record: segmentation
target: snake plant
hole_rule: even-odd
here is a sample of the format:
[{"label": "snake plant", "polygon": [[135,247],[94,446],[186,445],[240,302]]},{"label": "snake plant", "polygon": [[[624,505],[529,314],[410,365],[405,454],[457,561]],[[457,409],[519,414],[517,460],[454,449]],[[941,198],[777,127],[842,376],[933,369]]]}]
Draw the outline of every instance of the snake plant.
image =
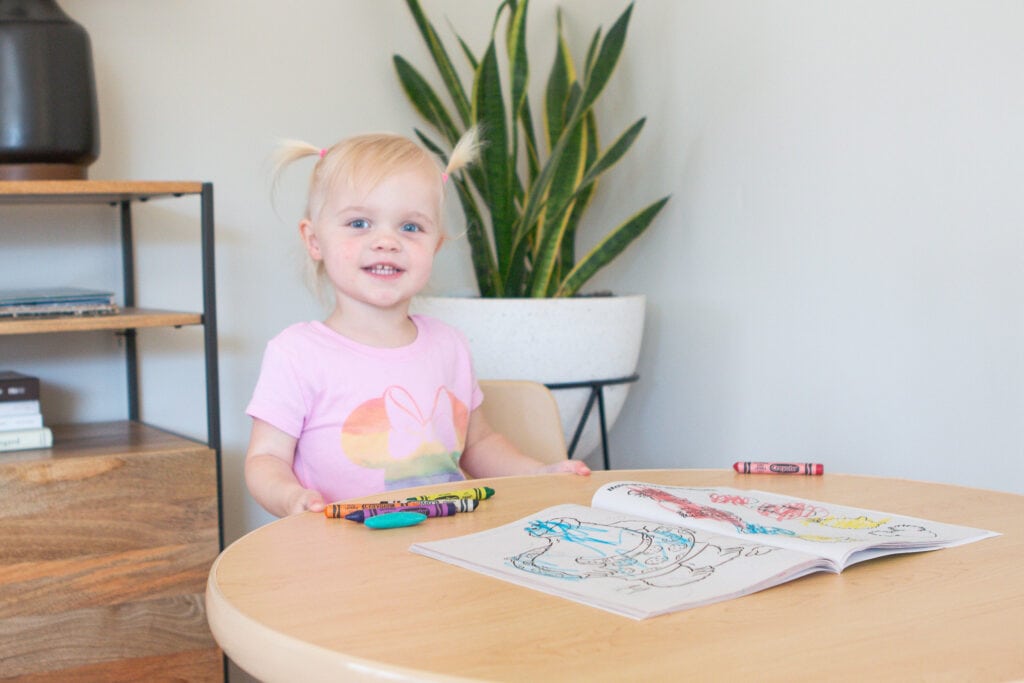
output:
[{"label": "snake plant", "polygon": [[[418,113],[442,138],[438,140],[415,128],[419,140],[443,161],[466,130],[477,125],[482,138],[480,161],[452,179],[466,218],[466,233],[481,297],[569,297],[645,231],[668,200],[668,196],[651,203],[611,230],[589,253],[576,260],[576,233],[596,190],[599,177],[623,157],[644,127],[644,117],[632,124],[605,149],[600,147],[593,106],[611,77],[621,55],[633,6],[629,5],[604,37],[597,28],[585,57],[580,80],[563,31],[561,11],[557,16],[557,36],[553,62],[543,94],[543,137],[538,138],[528,90],[530,72],[526,44],[528,0],[504,0],[498,5],[487,48],[479,58],[459,35],[455,35],[473,81],[464,85],[447,49],[417,0],[406,1],[451,101],[447,106],[420,72],[405,58],[395,54],[393,61],[401,86]],[[499,47],[501,19],[506,14],[502,43]],[[499,49],[505,49],[505,59],[499,58]]]}]

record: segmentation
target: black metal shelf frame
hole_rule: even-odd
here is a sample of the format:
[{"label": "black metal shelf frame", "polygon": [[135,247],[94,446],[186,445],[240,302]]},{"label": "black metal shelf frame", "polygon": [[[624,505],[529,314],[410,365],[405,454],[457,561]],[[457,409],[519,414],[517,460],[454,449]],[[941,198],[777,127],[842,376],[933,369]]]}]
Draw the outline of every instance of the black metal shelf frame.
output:
[{"label": "black metal shelf frame", "polygon": [[[224,547],[222,470],[216,306],[213,184],[207,182],[201,184],[200,199],[200,241],[203,303],[202,314],[204,349],[206,409],[207,419],[207,445],[215,451],[216,463],[219,534],[220,548]],[[136,307],[136,282],[132,206],[134,200],[146,201],[146,197],[126,198],[118,202],[120,220],[124,307]],[[128,418],[133,421],[140,422],[137,329],[123,329],[127,380]]]},{"label": "black metal shelf frame", "polygon": [[590,389],[588,399],[568,448],[568,458],[572,458],[593,408],[596,402],[598,409],[600,433],[604,468],[610,470],[610,461],[604,395],[604,387],[608,386],[631,383],[638,381],[639,375],[635,373],[627,376],[607,379],[599,379],[560,383],[550,383],[545,385],[551,390],[560,390],[586,388]]}]

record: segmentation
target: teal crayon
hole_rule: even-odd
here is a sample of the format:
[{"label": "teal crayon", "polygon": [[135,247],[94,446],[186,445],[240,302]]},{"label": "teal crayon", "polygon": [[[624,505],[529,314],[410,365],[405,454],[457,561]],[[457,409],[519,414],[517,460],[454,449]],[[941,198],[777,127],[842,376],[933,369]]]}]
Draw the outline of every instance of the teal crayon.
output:
[{"label": "teal crayon", "polygon": [[439,517],[455,515],[459,512],[458,507],[453,501],[442,502],[438,501],[409,506],[394,508],[373,508],[353,511],[345,515],[345,519],[358,522],[363,522],[369,518],[399,512],[412,512],[424,514],[428,517]]},{"label": "teal crayon", "polygon": [[364,523],[365,527],[373,529],[390,529],[416,525],[426,520],[428,518],[421,513],[413,512],[393,512],[383,515],[367,518]]},{"label": "teal crayon", "polygon": [[426,501],[467,499],[484,500],[493,496],[495,492],[493,488],[487,487],[476,487],[476,488],[444,493],[423,495],[408,498],[409,501]]}]

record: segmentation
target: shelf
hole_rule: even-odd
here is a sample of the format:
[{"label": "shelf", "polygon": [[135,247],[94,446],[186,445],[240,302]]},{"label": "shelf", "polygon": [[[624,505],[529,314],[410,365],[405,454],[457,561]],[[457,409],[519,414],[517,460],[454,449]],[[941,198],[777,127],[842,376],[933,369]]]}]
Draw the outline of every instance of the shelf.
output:
[{"label": "shelf", "polygon": [[[207,626],[203,596],[208,572],[223,543],[214,253],[213,185],[207,181],[0,181],[0,208],[52,205],[109,207],[119,228],[123,308],[115,315],[0,318],[0,336],[105,331],[120,335],[117,346],[125,364],[127,419],[108,422],[52,425],[52,448],[0,452],[0,641],[0,678],[24,675],[36,680],[136,680],[154,677],[181,680],[222,680],[225,662]],[[201,313],[137,307],[133,211],[141,201],[185,196],[198,210],[198,250],[202,283]],[[141,422],[138,328],[175,328],[187,326],[201,329],[205,376],[206,439],[187,438]],[[40,243],[35,256],[44,264],[46,246]],[[34,338],[15,343],[32,347]]]},{"label": "shelf", "polygon": [[202,183],[190,181],[111,181],[68,180],[70,181],[0,181],[0,204],[81,203],[114,203],[137,200],[145,201],[150,198],[202,194]]},{"label": "shelf", "polygon": [[0,319],[0,336],[9,335],[63,332],[77,332],[103,330],[119,330],[158,327],[177,327],[203,324],[203,317],[200,313],[168,311],[152,309],[125,308],[115,315],[102,315],[11,318]]},{"label": "shelf", "polygon": [[87,457],[133,458],[159,454],[182,452],[193,452],[214,453],[207,445],[143,423],[125,420],[103,422],[68,424],[50,426],[54,436],[54,444],[51,448],[0,452],[0,467],[13,463],[56,461]]}]

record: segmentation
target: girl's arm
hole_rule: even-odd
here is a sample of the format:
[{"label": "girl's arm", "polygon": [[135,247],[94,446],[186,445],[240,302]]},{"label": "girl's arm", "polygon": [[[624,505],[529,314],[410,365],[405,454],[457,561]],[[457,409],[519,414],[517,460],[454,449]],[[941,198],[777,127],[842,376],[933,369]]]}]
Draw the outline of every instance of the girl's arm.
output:
[{"label": "girl's arm", "polygon": [[245,464],[245,476],[248,489],[255,500],[269,512],[279,517],[283,517],[307,511],[322,511],[326,503],[318,491],[304,488],[298,481],[292,469],[296,439],[260,419],[254,419]]},{"label": "girl's arm", "polygon": [[547,465],[521,452],[505,437],[492,429],[483,416],[481,410],[477,409],[470,414],[465,447],[460,462],[461,467],[473,478],[558,472],[589,475],[591,470],[582,461],[566,460]]}]

